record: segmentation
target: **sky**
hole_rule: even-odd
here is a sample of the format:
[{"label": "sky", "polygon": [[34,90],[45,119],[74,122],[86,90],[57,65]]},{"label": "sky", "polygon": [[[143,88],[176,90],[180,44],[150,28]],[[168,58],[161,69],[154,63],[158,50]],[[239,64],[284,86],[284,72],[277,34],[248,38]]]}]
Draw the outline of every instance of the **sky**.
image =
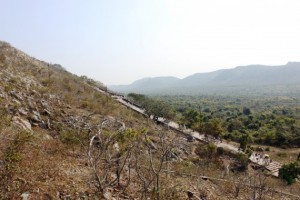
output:
[{"label": "sky", "polygon": [[86,75],[107,85],[118,84],[129,84],[136,80],[146,77],[171,76],[182,78],[195,73],[207,72],[244,65],[256,64],[273,65],[283,65],[290,61],[300,61],[300,0],[151,0],[90,0],[86,1],[78,0],[2,0],[0,15],[0,40],[4,41],[36,58],[52,63],[60,64],[72,73],[79,75]]}]

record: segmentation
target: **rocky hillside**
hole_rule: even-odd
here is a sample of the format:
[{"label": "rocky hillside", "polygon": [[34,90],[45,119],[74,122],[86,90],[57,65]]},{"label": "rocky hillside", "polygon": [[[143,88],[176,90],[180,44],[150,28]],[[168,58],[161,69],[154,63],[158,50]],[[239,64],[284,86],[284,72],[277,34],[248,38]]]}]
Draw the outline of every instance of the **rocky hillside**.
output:
[{"label": "rocky hillside", "polygon": [[165,127],[160,126],[123,106],[109,96],[98,92],[97,87],[104,87],[100,83],[86,77],[79,77],[66,71],[59,65],[43,62],[29,56],[4,42],[0,42],[0,184],[0,199],[134,199],[244,199],[254,195],[259,195],[268,199],[278,199],[287,195],[274,191],[287,189],[292,193],[300,189],[297,184],[288,188],[280,181],[263,175],[249,167],[247,161],[243,155],[234,156],[224,149],[218,150],[211,144],[202,144],[196,141],[191,141],[179,134]]}]

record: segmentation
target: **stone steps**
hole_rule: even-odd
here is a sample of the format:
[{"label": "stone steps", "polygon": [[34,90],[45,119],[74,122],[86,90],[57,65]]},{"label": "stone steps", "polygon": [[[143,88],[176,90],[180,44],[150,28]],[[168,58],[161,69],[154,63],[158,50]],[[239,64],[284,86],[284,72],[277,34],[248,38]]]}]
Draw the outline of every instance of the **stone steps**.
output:
[{"label": "stone steps", "polygon": [[274,176],[278,177],[279,175],[279,170],[282,166],[282,164],[278,162],[274,161],[269,164],[270,165],[265,166],[267,170],[269,170],[272,174]]},{"label": "stone steps", "polygon": [[279,170],[282,166],[282,164],[276,161],[268,162],[270,161],[260,158],[256,158],[258,157],[253,154],[252,154],[249,159],[252,160],[250,161],[264,167],[266,169],[271,172],[272,175],[278,177],[279,175]]}]

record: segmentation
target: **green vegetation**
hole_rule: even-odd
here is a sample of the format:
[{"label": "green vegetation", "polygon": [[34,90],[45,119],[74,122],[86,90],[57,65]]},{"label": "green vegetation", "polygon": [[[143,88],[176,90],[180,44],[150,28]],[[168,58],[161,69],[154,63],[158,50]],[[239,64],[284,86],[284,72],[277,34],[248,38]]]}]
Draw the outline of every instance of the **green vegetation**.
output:
[{"label": "green vegetation", "polygon": [[[221,194],[228,199],[239,196],[244,199],[249,199],[251,192],[255,196],[259,187],[263,192],[265,187],[263,182],[259,185],[253,183],[246,173],[235,173],[247,169],[248,157],[244,154],[233,155],[227,148],[218,147],[213,142],[208,144],[190,140],[165,126],[160,126],[127,108],[110,97],[99,92],[97,88],[105,89],[100,83],[84,76],[80,77],[67,72],[59,65],[53,65],[33,59],[12,48],[0,49],[0,66],[7,66],[0,72],[0,106],[0,181],[0,199],[20,199],[20,195],[26,193],[30,195],[28,199],[102,199],[106,197],[130,199],[186,199],[188,190],[203,199],[219,199]],[[236,105],[224,100],[191,98],[182,101],[172,97],[172,102],[165,97],[151,98],[143,95],[131,94],[130,96],[139,104],[147,109],[147,114],[155,117],[164,117],[175,120],[179,123],[215,137],[223,137],[230,134],[246,148],[246,152],[253,151],[249,144],[256,140],[253,131],[245,123],[248,119],[254,121],[260,111],[243,99],[237,100],[240,104]],[[273,193],[270,188],[278,186],[280,190],[287,187],[271,183],[265,192],[266,196]],[[287,122],[298,128],[298,119],[293,115]],[[296,194],[300,185],[294,184],[297,188],[290,192]],[[273,126],[263,125],[263,128],[272,130]],[[230,120],[234,120],[231,126],[232,131],[228,131]],[[288,112],[295,112],[293,104]],[[205,106],[201,105],[199,100],[204,100]],[[237,180],[245,185],[237,185]],[[281,115],[272,113],[275,118]],[[241,176],[241,181],[234,176]]]},{"label": "green vegetation", "polygon": [[282,166],[282,167],[279,171],[279,173],[280,177],[286,181],[288,185],[290,185],[296,181],[294,180],[300,176],[300,167],[298,162],[294,162],[287,164]]},{"label": "green vegetation", "polygon": [[171,109],[176,110],[176,115],[172,115],[174,120],[198,131],[204,133],[217,137],[221,136],[225,139],[240,142],[242,150],[246,148],[248,144],[254,143],[275,146],[279,146],[283,148],[290,147],[300,147],[300,106],[299,108],[300,99],[293,97],[252,97],[246,96],[242,97],[226,96],[155,96],[156,100],[171,106]]},{"label": "green vegetation", "polygon": [[[2,198],[7,199],[13,199],[15,198],[8,197],[7,191],[10,187],[12,189],[18,187],[18,186],[13,185],[14,179],[16,178],[17,174],[23,170],[20,166],[19,164],[22,160],[24,155],[24,149],[26,145],[32,138],[31,134],[25,131],[21,131],[17,132],[13,139],[6,145],[5,144],[5,149],[3,149],[3,169],[1,169],[1,164],[0,167],[0,193]],[[0,152],[2,154],[1,149],[0,147]],[[1,154],[0,154],[0,158],[1,158]]]},{"label": "green vegetation", "polygon": [[146,110],[146,112],[149,116],[153,115],[153,118],[157,120],[159,118],[157,117],[173,118],[174,114],[174,112],[168,104],[160,100],[156,99],[150,98],[144,95],[132,93],[131,93],[127,96],[136,102]]},{"label": "green vegetation", "polygon": [[[8,113],[5,109],[1,108],[0,111],[0,131],[11,124],[10,123],[11,118]],[[0,100],[0,104],[1,106],[1,102]]]},{"label": "green vegetation", "polygon": [[20,131],[11,142],[8,148],[6,149],[5,154],[5,160],[4,158],[6,170],[9,171],[14,168],[16,167],[17,163],[21,160],[22,156],[22,149],[27,142],[30,141],[31,135],[31,134],[25,131]]},{"label": "green vegetation", "polygon": [[239,168],[238,169],[242,171],[245,171],[246,170],[249,163],[249,160],[247,155],[245,154],[240,153],[235,156],[237,161],[238,161],[239,165]]},{"label": "green vegetation", "polygon": [[217,152],[217,147],[214,143],[211,143],[207,144],[203,146],[198,147],[201,148],[196,150],[198,151],[196,151],[199,156],[209,158],[207,159],[212,159],[213,157]]}]

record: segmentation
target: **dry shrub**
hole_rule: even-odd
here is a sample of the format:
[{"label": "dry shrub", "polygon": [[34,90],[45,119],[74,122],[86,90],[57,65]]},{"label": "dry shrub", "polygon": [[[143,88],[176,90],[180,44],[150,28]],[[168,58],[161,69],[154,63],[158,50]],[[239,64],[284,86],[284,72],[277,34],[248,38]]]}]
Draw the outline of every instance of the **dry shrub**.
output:
[{"label": "dry shrub", "polygon": [[0,169],[0,194],[4,194],[7,195],[3,198],[13,199],[17,197],[15,195],[26,188],[26,181],[19,177],[19,173],[23,171],[23,169],[20,164],[24,158],[24,153],[27,144],[31,139],[32,137],[30,133],[23,131],[18,131],[14,136],[6,147],[2,156],[3,161],[3,165]]}]

